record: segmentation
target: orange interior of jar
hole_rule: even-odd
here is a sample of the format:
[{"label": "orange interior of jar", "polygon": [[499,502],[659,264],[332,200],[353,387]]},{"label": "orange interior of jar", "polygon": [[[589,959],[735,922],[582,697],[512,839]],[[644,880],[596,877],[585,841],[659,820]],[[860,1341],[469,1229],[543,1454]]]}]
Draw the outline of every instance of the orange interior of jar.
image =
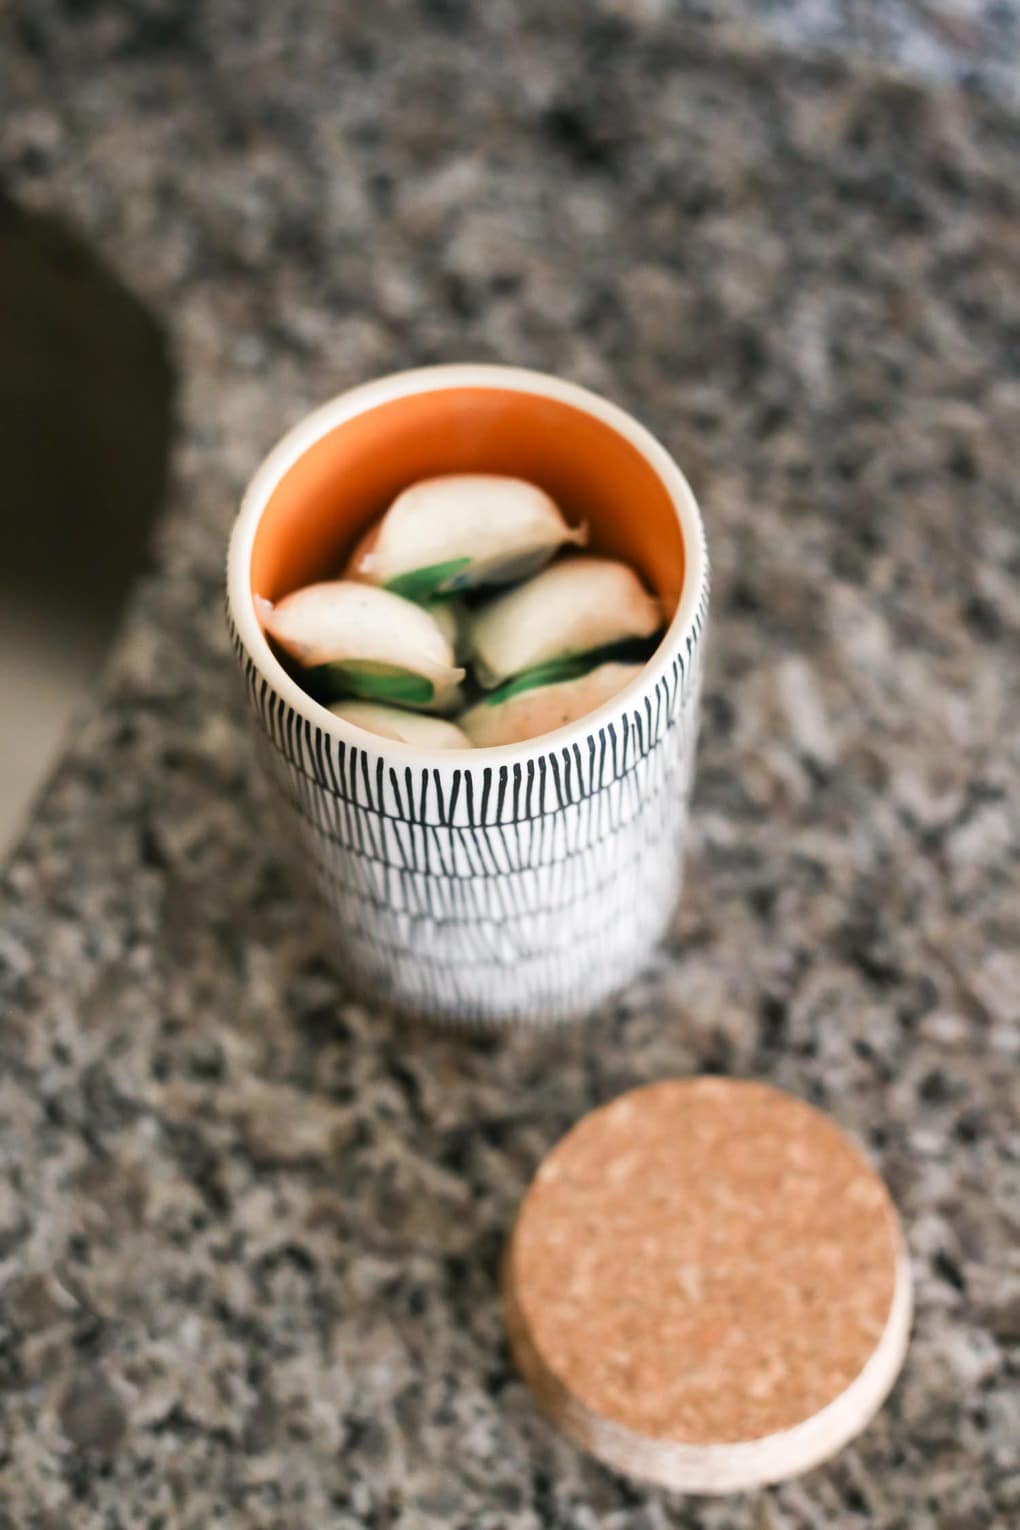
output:
[{"label": "orange interior of jar", "polygon": [[673,503],[661,480],[636,447],[600,420],[562,401],[510,389],[459,387],[394,398],[341,423],[316,442],[282,477],[266,504],[254,540],[251,563],[252,593],[275,601],[309,583],[338,576],[357,538],[403,488],[421,478],[456,472],[486,472],[513,475],[538,484],[556,500],[570,523],[588,522],[591,550],[630,562],[660,598],[667,618],[676,610],[684,578],[684,542]]}]

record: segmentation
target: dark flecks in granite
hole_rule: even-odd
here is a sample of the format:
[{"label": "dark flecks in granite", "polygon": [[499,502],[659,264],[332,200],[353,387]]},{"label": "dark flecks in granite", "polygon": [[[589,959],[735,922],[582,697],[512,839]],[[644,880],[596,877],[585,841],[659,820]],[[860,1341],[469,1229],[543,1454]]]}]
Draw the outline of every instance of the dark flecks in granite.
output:
[{"label": "dark flecks in granite", "polygon": [[80,1449],[108,1454],[117,1448],[127,1428],[127,1417],[122,1401],[101,1370],[97,1368],[78,1372],[61,1402],[59,1413],[61,1426],[68,1440]]}]

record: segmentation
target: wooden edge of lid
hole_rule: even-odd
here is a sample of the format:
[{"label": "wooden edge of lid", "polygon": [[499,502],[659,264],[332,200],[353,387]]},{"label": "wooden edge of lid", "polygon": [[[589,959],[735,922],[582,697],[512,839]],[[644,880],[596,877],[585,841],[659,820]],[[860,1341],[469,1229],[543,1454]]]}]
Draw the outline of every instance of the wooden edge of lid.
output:
[{"label": "wooden edge of lid", "polygon": [[897,1256],[893,1301],[885,1329],[870,1359],[853,1382],[821,1411],[789,1429],[751,1441],[691,1445],[649,1439],[591,1412],[547,1369],[535,1347],[514,1294],[510,1238],[502,1265],[502,1297],[510,1352],[521,1375],[542,1411],[573,1443],[611,1469],[654,1486],[690,1494],[725,1495],[749,1491],[800,1476],[832,1458],[868,1426],[888,1396],[900,1374],[907,1350],[913,1310],[912,1279],[906,1245],[901,1241]]}]

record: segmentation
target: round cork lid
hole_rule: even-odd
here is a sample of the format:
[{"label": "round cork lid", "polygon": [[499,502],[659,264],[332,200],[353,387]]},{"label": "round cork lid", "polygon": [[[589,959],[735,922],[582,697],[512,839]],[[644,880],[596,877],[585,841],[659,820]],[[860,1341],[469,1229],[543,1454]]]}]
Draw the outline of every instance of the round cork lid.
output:
[{"label": "round cork lid", "polygon": [[801,1473],[832,1455],[866,1425],[892,1387],[905,1355],[911,1308],[909,1268],[898,1221],[886,1189],[853,1143],[826,1116],[799,1100],[759,1083],[708,1078],[660,1082],[628,1093],[582,1119],[545,1159],[523,1201],[506,1255],[504,1304],[514,1358],[542,1406],[575,1441],[617,1470],[692,1493],[740,1491]]}]

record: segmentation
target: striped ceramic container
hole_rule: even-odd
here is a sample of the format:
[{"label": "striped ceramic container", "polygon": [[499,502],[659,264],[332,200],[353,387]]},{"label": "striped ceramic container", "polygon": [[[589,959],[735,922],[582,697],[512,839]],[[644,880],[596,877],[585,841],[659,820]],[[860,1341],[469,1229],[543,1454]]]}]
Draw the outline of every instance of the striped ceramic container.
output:
[{"label": "striped ceramic container", "polygon": [[[546,1021],[585,1014],[635,975],[668,925],[678,898],[696,737],[709,571],[702,526],[690,487],[665,449],[632,417],[588,391],[550,376],[504,367],[457,365],[399,374],[360,387],[323,406],[290,432],[259,469],[243,499],[228,558],[228,612],[234,646],[246,680],[263,756],[276,787],[285,835],[335,917],[336,939],[353,985],[368,996],[412,1013],[461,1022]],[[630,561],[662,599],[670,623],[657,651],[630,686],[576,723],[522,744],[434,754],[369,734],[335,717],[308,696],[276,658],[260,627],[253,597],[273,598],[337,572],[357,537],[402,487],[422,477],[461,470],[515,474],[546,487],[571,521],[587,520],[594,550]]]}]

